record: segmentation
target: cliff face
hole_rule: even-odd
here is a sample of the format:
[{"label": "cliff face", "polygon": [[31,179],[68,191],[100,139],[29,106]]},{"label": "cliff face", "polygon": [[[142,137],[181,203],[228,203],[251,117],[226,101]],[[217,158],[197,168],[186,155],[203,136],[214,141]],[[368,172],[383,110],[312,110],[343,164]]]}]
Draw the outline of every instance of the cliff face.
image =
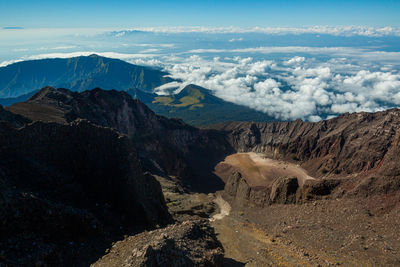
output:
[{"label": "cliff face", "polygon": [[22,264],[32,265],[42,261],[54,265],[86,265],[104,252],[104,247],[113,239],[126,233],[136,232],[148,227],[163,225],[172,221],[166,207],[159,183],[152,176],[144,174],[140,166],[136,152],[127,137],[109,128],[100,127],[84,120],[77,120],[71,123],[62,125],[55,123],[36,122],[17,129],[4,122],[0,123],[0,211],[1,219],[0,230],[1,236],[0,247],[6,248],[5,254],[11,259],[18,259],[17,265]]},{"label": "cliff face", "polygon": [[291,122],[249,123],[231,123],[220,125],[214,128],[224,131],[229,135],[230,143],[237,151],[242,152],[254,151],[264,153],[269,157],[301,162],[303,167],[307,169],[313,176],[320,177],[329,174],[340,174],[344,175],[366,171],[379,167],[393,140],[397,131],[400,127],[400,111],[396,109],[374,113],[365,113],[345,114],[333,119],[312,123],[298,120]]},{"label": "cliff face", "polygon": [[269,196],[271,190],[267,187],[256,188],[250,186],[240,172],[233,172],[226,182],[223,193],[223,197],[228,200],[233,207],[240,209],[244,207],[248,207],[257,206],[263,207],[263,206],[271,203]]},{"label": "cliff face", "polygon": [[[225,195],[231,198],[236,206],[251,205],[261,206],[277,203],[296,203],[323,198],[352,197],[367,197],[372,195],[393,193],[400,189],[400,161],[399,157],[400,153],[400,110],[395,109],[374,113],[366,113],[346,114],[333,119],[314,123],[300,121],[265,123],[242,123],[238,122],[215,126],[228,135],[231,144],[238,152],[247,152],[252,151],[261,153],[269,158],[279,159],[299,164],[315,179],[308,180],[301,184],[291,186],[287,177],[282,177],[271,183],[256,186],[252,186],[248,183],[253,177],[248,177],[236,167],[227,167],[225,163],[220,163],[215,170],[223,175],[227,181],[225,185]],[[229,173],[230,169],[237,170]]]},{"label": "cliff face", "polygon": [[78,118],[84,118],[98,125],[113,128],[122,133],[127,134],[135,148],[139,151],[139,156],[144,166],[153,172],[157,172],[180,177],[185,184],[202,191],[222,189],[223,183],[212,174],[212,170],[216,162],[222,160],[225,156],[233,151],[226,139],[225,135],[214,130],[201,130],[185,124],[179,120],[165,118],[157,115],[138,100],[133,100],[126,92],[108,91],[97,89],[78,93],[63,89],[56,89],[49,87],[43,89],[25,102],[16,104],[8,108],[9,110],[35,120],[53,121],[63,123],[67,123]]}]

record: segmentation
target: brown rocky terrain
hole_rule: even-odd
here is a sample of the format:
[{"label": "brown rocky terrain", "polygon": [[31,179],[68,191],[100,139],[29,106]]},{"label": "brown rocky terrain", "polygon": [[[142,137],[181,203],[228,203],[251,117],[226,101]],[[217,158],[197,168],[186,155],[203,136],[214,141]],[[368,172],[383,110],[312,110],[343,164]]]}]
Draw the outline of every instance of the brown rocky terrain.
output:
[{"label": "brown rocky terrain", "polygon": [[210,129],[196,129],[176,119],[167,119],[156,115],[144,105],[123,92],[96,89],[79,93],[46,87],[23,103],[17,103],[5,110],[0,107],[0,213],[1,217],[0,262],[10,266],[31,265],[87,265],[96,261],[95,266],[222,266],[358,266],[398,266],[400,247],[399,230],[400,208],[400,111],[395,109],[374,113],[345,114],[336,118],[319,122],[230,123],[214,126]]},{"label": "brown rocky terrain", "polygon": [[[275,266],[399,266],[400,260],[397,255],[400,250],[399,228],[400,186],[399,164],[400,134],[400,110],[394,109],[376,113],[346,114],[330,120],[314,123],[309,123],[300,121],[277,123],[231,123],[214,127],[226,132],[229,137],[231,145],[240,153],[229,156],[216,166],[215,173],[225,181],[223,196],[232,206],[233,210],[229,216],[213,224],[226,251],[234,259],[250,266],[270,265]],[[262,161],[254,159],[255,151]],[[243,240],[239,246],[235,239]],[[300,169],[296,174],[292,167]]]},{"label": "brown rocky terrain", "polygon": [[[226,132],[233,147],[240,152],[258,152],[262,158],[281,160],[281,166],[272,166],[265,163],[260,167],[252,160],[245,162],[243,154],[232,155],[216,166],[216,173],[225,181],[231,180],[227,185],[234,188],[241,188],[240,192],[245,199],[253,198],[259,206],[272,201],[270,196],[274,181],[280,177],[297,177],[298,185],[294,185],[290,203],[294,203],[322,197],[364,197],[376,194],[388,194],[399,190],[399,177],[397,169],[398,163],[397,154],[399,136],[400,120],[400,111],[396,109],[386,111],[371,113],[346,114],[333,119],[314,123],[300,121],[276,123],[231,123],[214,127]],[[296,172],[290,171],[292,164],[298,165],[304,171]],[[290,179],[276,181],[283,186],[288,186]],[[304,176],[315,178],[305,180]]]},{"label": "brown rocky terrain", "polygon": [[364,172],[379,168],[382,161],[393,141],[396,133],[400,126],[400,112],[397,108],[381,112],[371,113],[366,112],[342,115],[335,118],[314,123],[298,120],[290,122],[281,122],[261,123],[233,122],[212,127],[228,133],[231,145],[239,152],[256,152],[263,153],[267,158],[282,159],[298,162],[314,177],[321,177],[329,175],[342,175]]},{"label": "brown rocky terrain", "polygon": [[220,243],[215,237],[214,230],[209,224],[207,220],[190,220],[161,229],[156,230],[149,232],[144,232],[116,243],[111,249],[109,253],[91,266],[97,267],[126,266],[130,266],[134,267],[139,266],[152,266],[150,267],[165,266],[187,267],[194,266],[222,266],[223,260],[223,249]]}]

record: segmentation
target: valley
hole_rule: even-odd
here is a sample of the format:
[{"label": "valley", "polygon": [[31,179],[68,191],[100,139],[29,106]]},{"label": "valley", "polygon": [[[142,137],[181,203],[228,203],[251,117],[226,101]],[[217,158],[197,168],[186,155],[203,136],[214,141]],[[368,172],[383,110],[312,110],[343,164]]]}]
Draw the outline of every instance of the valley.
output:
[{"label": "valley", "polygon": [[183,1],[179,0],[119,1],[35,1],[0,1],[0,267],[335,267],[400,267],[400,0],[278,1]]},{"label": "valley", "polygon": [[0,187],[1,241],[0,262],[7,266],[33,265],[92,266],[169,266],[179,262],[178,266],[393,266],[399,265],[400,241],[398,237],[400,214],[400,111],[395,109],[374,113],[354,113],[315,123],[299,121],[283,122],[232,122],[213,125],[199,129],[176,119],[170,119],[157,115],[145,105],[125,92],[97,89],[81,92],[45,87],[25,101],[0,109]]}]

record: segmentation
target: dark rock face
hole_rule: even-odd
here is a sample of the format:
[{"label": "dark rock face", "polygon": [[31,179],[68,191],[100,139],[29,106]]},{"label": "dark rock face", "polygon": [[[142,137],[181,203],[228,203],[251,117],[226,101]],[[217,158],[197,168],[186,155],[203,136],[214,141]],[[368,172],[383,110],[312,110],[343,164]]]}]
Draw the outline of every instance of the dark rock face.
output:
[{"label": "dark rock face", "polygon": [[226,182],[223,195],[225,199],[229,200],[231,204],[235,208],[241,208],[255,206],[263,206],[270,203],[269,194],[270,196],[270,188],[263,187],[261,188],[255,188],[250,186],[240,172],[235,171],[231,175]]},{"label": "dark rock face", "polygon": [[379,170],[379,174],[385,176],[389,177],[393,177],[400,176],[400,130],[397,130],[395,137],[393,140],[388,152],[385,156],[384,160],[383,161],[382,166]]},{"label": "dark rock face", "polygon": [[32,121],[24,117],[13,113],[6,110],[0,105],[0,121],[4,121],[10,123],[13,127],[17,127],[17,128],[21,127],[30,122]]},{"label": "dark rock face", "polygon": [[212,174],[215,163],[221,160],[228,154],[233,153],[233,150],[227,141],[225,135],[214,130],[200,130],[185,124],[179,120],[165,118],[157,115],[138,100],[134,100],[126,92],[108,91],[97,89],[78,93],[63,89],[57,89],[46,87],[30,98],[27,102],[15,104],[7,109],[35,120],[53,121],[62,123],[66,123],[81,117],[101,126],[113,128],[129,136],[138,152],[143,166],[152,171],[181,177],[184,183],[200,191],[223,189],[223,183]]},{"label": "dark rock face", "polygon": [[381,194],[390,194],[400,190],[400,130],[398,130],[394,138],[388,151],[382,161],[377,172],[375,172],[363,179],[349,192],[349,195],[354,196],[358,196],[367,197],[372,195]]},{"label": "dark rock face", "polygon": [[281,177],[283,178],[278,178],[273,184],[271,189],[270,198],[271,203],[288,204],[292,204],[296,203],[296,195],[299,188],[299,186],[298,181],[296,177]]},{"label": "dark rock face", "polygon": [[213,229],[206,220],[201,220],[197,221],[186,221],[180,224],[172,225],[166,228],[149,232],[145,232],[128,238],[115,244],[109,253],[91,266],[97,267],[122,266],[150,266],[148,267],[167,266],[185,267],[194,266],[222,266],[223,256],[223,249],[216,237]]},{"label": "dark rock face", "polygon": [[338,188],[342,181],[339,179],[322,179],[318,180],[306,180],[302,188],[301,192],[301,196],[300,196],[303,202],[309,200],[319,199],[332,194],[336,188]]},{"label": "dark rock face", "polygon": [[110,241],[125,233],[137,232],[145,228],[168,224],[172,220],[166,207],[159,183],[151,175],[144,175],[137,158],[136,152],[127,137],[111,129],[98,126],[84,120],[78,120],[68,124],[36,122],[17,129],[4,122],[0,123],[0,215],[0,246],[5,254],[4,263],[15,265],[33,265],[42,262],[55,266],[87,265],[102,253]]}]

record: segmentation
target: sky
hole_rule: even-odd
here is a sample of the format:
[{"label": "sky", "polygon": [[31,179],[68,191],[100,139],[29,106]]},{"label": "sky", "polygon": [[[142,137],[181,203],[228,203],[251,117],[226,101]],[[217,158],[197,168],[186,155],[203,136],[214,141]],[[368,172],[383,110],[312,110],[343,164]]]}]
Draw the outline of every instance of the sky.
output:
[{"label": "sky", "polygon": [[48,28],[53,27],[67,28],[72,27],[86,28],[109,27],[185,26],[231,26],[250,27],[259,26],[284,27],[319,25],[332,26],[350,25],[383,27],[384,26],[400,26],[400,1],[396,0],[260,0],[188,0],[184,1],[180,0],[131,0],[109,1],[100,0],[92,1],[72,0],[66,1],[50,0],[0,0],[0,27]]}]

